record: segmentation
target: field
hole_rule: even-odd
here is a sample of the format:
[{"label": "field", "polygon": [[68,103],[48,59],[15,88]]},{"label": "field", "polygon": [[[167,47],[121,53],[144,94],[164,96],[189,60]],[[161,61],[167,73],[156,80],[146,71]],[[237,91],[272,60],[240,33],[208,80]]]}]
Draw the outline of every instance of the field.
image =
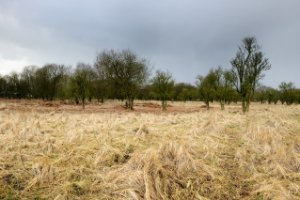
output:
[{"label": "field", "polygon": [[201,102],[171,103],[168,112],[160,111],[159,102],[137,102],[136,111],[125,111],[121,102],[108,102],[102,105],[95,104],[87,105],[86,110],[82,111],[80,106],[36,101],[9,101],[1,100],[0,108],[0,199],[53,199],[57,200],[70,199],[145,199],[150,200],[163,199],[247,199],[251,200],[276,199],[300,199],[300,106],[267,105],[253,104],[249,113],[241,114],[239,105],[234,104],[227,107],[225,111],[221,111],[218,104],[213,104],[211,111],[206,111]]}]

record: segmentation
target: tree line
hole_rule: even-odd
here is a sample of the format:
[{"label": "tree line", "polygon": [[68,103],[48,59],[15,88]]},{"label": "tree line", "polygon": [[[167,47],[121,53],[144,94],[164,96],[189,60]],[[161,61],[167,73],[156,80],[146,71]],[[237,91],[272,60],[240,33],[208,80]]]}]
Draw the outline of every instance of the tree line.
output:
[{"label": "tree line", "polygon": [[225,69],[220,66],[212,69],[204,76],[200,75],[196,77],[196,84],[182,83],[176,83],[170,72],[166,71],[157,70],[152,78],[150,69],[147,60],[139,57],[129,50],[116,51],[112,50],[104,51],[97,56],[94,65],[80,62],[75,68],[69,66],[56,64],[47,64],[42,67],[32,66],[26,66],[21,73],[12,72],[10,75],[0,76],[0,97],[5,98],[14,98],[41,99],[51,101],[55,99],[65,100],[69,99],[73,99],[76,104],[81,104],[84,109],[86,102],[95,99],[103,103],[105,99],[118,99],[124,101],[124,106],[128,109],[134,109],[134,99],[150,100],[153,99],[161,101],[163,110],[167,110],[167,101],[194,101],[199,100],[204,102],[208,110],[210,107],[210,103],[214,101],[218,101],[222,109],[225,109],[225,105],[234,102],[241,101],[243,113],[249,111],[250,103],[254,101],[266,102],[275,104],[279,101],[288,105],[295,103],[300,103],[300,90],[295,88],[293,83],[282,82],[278,89],[260,86],[259,82],[264,76],[264,72],[271,69],[269,61],[262,52],[260,47],[254,37],[245,37],[240,45],[234,58],[230,61],[231,65],[231,69]]}]

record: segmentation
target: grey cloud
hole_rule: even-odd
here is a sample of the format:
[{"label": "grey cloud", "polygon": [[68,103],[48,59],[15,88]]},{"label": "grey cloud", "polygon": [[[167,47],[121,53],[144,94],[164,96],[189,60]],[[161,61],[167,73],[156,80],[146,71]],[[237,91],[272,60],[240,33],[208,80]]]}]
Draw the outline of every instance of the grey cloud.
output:
[{"label": "grey cloud", "polygon": [[300,87],[300,81],[297,76],[300,72],[298,50],[300,27],[298,20],[300,16],[300,2],[296,0],[281,1],[277,0],[254,1],[238,0],[187,0],[166,0],[162,1],[156,0],[151,1],[141,0],[105,0],[101,1],[93,0],[82,1],[78,0],[64,0],[42,1],[36,0],[20,1],[16,0],[6,1],[0,1],[0,59],[0,74],[5,67],[1,61],[5,59],[17,61],[25,57],[30,63],[41,65],[47,62],[56,62],[74,65],[79,61],[93,63],[98,52],[111,48],[120,49],[129,48],[138,54],[149,59],[155,68],[168,69],[172,72],[177,81],[194,82],[196,75],[207,73],[210,68],[220,65],[230,67],[229,61],[234,55],[243,37],[251,35],[256,36],[266,55],[272,63],[272,68],[262,82],[275,87],[282,81],[293,81]]}]

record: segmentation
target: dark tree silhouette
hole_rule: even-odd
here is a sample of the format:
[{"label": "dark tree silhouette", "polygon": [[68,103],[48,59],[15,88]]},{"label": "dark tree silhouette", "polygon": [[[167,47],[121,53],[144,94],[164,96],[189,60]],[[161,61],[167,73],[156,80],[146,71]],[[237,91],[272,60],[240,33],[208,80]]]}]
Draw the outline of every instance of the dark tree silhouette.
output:
[{"label": "dark tree silhouette", "polygon": [[247,37],[243,40],[243,44],[239,48],[237,52],[235,57],[231,61],[232,68],[232,72],[236,89],[240,96],[242,101],[242,108],[243,112],[249,111],[250,101],[254,94],[257,85],[259,80],[263,78],[264,76],[263,72],[269,70],[271,66],[267,58],[265,58],[263,54],[260,50],[260,48],[255,38],[253,37]]}]

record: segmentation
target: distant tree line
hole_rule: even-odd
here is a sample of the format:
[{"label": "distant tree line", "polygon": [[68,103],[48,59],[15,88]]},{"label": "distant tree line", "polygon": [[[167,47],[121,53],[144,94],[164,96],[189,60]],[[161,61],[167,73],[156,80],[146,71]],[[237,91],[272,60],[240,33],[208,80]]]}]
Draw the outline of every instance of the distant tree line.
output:
[{"label": "distant tree line", "polygon": [[231,61],[231,69],[224,69],[220,66],[211,70],[204,76],[197,76],[195,85],[187,83],[176,83],[170,72],[157,70],[151,79],[151,71],[146,60],[138,56],[129,50],[118,51],[112,50],[108,51],[104,51],[98,55],[94,64],[80,63],[74,68],[65,65],[53,64],[47,64],[42,67],[32,66],[26,66],[21,73],[12,72],[10,75],[0,76],[0,97],[19,99],[23,98],[30,99],[40,99],[51,101],[55,99],[66,100],[72,100],[77,104],[81,104],[84,110],[86,102],[96,99],[102,103],[107,99],[118,99],[124,101],[124,106],[128,109],[134,109],[134,99],[151,100],[161,100],[163,110],[167,110],[167,101],[203,101],[208,109],[210,108],[210,103],[215,101],[219,102],[222,110],[225,109],[225,105],[235,102],[242,101],[242,112],[248,112],[251,101],[258,101],[264,103],[275,104],[280,103],[290,105],[294,103],[300,103],[300,89],[298,89],[291,83],[282,82],[278,89],[268,87],[260,86],[259,82],[264,76],[264,72],[272,68],[268,60],[261,51],[259,45],[254,37],[247,37],[242,41],[242,45],[239,47],[235,57]]},{"label": "distant tree line", "polygon": [[261,102],[262,104],[266,103],[271,104],[277,104],[277,103],[289,105],[294,104],[299,104],[300,102],[300,89],[297,89],[292,82],[282,82],[279,86],[278,90],[273,88],[263,86],[259,87],[254,97],[254,101]]}]

